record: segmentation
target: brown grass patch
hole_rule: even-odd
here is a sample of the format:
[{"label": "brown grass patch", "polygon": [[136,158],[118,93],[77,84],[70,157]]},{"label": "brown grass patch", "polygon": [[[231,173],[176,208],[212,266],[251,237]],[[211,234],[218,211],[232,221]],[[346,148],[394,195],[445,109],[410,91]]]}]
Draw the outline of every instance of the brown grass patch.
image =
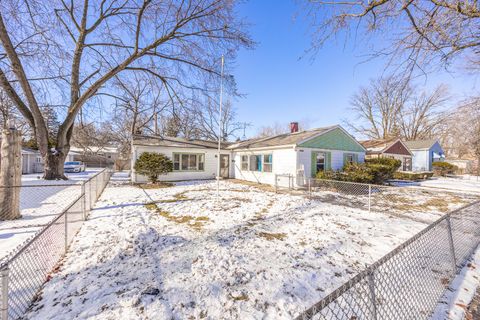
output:
[{"label": "brown grass patch", "polygon": [[[229,179],[229,182],[231,182],[243,185],[254,187],[260,190],[265,191],[271,192],[275,192],[275,190],[273,186],[266,184],[262,184],[260,183],[247,181],[235,179]],[[248,191],[238,190],[240,192],[246,192]]]},{"label": "brown grass patch", "polygon": [[174,185],[173,183],[165,182],[157,182],[159,183],[151,184],[138,184],[138,188],[139,187],[143,189],[159,189],[173,187]]},{"label": "brown grass patch", "polygon": [[249,300],[249,298],[247,294],[243,293],[241,293],[241,294],[237,296],[233,296],[231,293],[230,296],[234,301],[245,301]]},{"label": "brown grass patch", "polygon": [[157,210],[158,208],[156,204],[154,203],[148,203],[144,205],[146,209],[147,208],[149,210]]},{"label": "brown grass patch", "polygon": [[185,224],[190,227],[198,231],[202,229],[206,223],[210,221],[209,217],[203,216],[195,217],[190,215],[176,216],[165,210],[163,210],[156,205],[156,203],[149,203],[144,206],[149,210],[153,210],[157,212],[161,216],[171,222],[179,224]]},{"label": "brown grass patch", "polygon": [[261,237],[265,238],[265,239],[270,241],[275,240],[283,240],[285,239],[287,235],[284,233],[274,233],[260,232],[258,235]]}]

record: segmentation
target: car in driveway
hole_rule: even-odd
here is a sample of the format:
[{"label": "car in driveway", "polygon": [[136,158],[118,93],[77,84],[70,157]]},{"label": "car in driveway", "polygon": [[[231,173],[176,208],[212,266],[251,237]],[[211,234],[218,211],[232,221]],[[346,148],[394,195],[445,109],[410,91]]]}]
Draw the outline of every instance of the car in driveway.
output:
[{"label": "car in driveway", "polygon": [[83,162],[79,161],[69,161],[64,163],[64,172],[73,172],[77,173],[80,172],[84,172],[86,168],[86,166]]}]

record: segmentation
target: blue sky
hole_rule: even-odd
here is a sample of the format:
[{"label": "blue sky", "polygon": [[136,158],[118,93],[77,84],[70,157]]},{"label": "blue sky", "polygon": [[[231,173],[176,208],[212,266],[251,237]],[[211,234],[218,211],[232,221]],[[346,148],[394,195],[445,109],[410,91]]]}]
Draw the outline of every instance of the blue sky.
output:
[{"label": "blue sky", "polygon": [[[254,50],[242,50],[234,63],[233,73],[236,79],[239,91],[247,96],[234,101],[239,120],[253,124],[247,131],[247,136],[254,134],[260,126],[308,119],[308,126],[315,127],[336,124],[349,117],[349,100],[359,87],[368,83],[369,79],[382,75],[386,62],[379,59],[364,63],[361,55],[368,52],[365,46],[349,44],[346,47],[343,41],[330,41],[324,48],[320,50],[313,61],[308,56],[300,59],[309,47],[311,38],[308,32],[308,22],[300,17],[294,21],[294,15],[300,11],[294,0],[250,0],[239,6],[239,14],[245,17],[251,25],[250,32],[253,38],[258,44]],[[421,83],[429,89],[443,82],[449,86],[454,101],[478,93],[478,77],[465,75],[465,72],[455,74],[440,72],[421,79]]]}]

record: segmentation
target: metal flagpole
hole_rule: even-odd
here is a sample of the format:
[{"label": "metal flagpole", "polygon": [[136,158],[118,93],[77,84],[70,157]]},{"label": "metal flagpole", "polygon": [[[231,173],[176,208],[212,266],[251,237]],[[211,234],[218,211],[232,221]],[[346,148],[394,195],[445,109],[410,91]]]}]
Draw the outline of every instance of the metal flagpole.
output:
[{"label": "metal flagpole", "polygon": [[220,178],[221,157],[221,150],[222,128],[222,103],[223,87],[223,83],[224,61],[224,57],[222,54],[221,61],[221,75],[220,88],[219,109],[219,118],[218,125],[219,123],[218,140],[218,153],[217,158],[218,156],[217,169],[217,198],[219,198]]}]

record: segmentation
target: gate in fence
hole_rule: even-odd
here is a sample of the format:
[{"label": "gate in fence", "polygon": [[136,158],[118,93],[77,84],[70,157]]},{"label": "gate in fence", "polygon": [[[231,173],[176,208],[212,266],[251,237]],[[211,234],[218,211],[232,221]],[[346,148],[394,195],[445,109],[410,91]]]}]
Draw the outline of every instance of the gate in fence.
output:
[{"label": "gate in fence", "polygon": [[104,169],[86,181],[81,184],[81,192],[54,220],[49,223],[30,240],[11,256],[0,262],[0,320],[17,319],[24,314],[35,298],[38,291],[46,280],[48,275],[66,252],[70,243],[88,216],[89,212],[107,184],[112,173],[108,170]]},{"label": "gate in fence", "polygon": [[369,319],[375,320],[386,319],[428,319],[435,309],[439,301],[456,275],[466,263],[480,243],[480,200],[454,211],[444,216],[404,243],[375,263],[298,316],[297,320],[311,319],[346,320],[354,319],[358,320]]}]

